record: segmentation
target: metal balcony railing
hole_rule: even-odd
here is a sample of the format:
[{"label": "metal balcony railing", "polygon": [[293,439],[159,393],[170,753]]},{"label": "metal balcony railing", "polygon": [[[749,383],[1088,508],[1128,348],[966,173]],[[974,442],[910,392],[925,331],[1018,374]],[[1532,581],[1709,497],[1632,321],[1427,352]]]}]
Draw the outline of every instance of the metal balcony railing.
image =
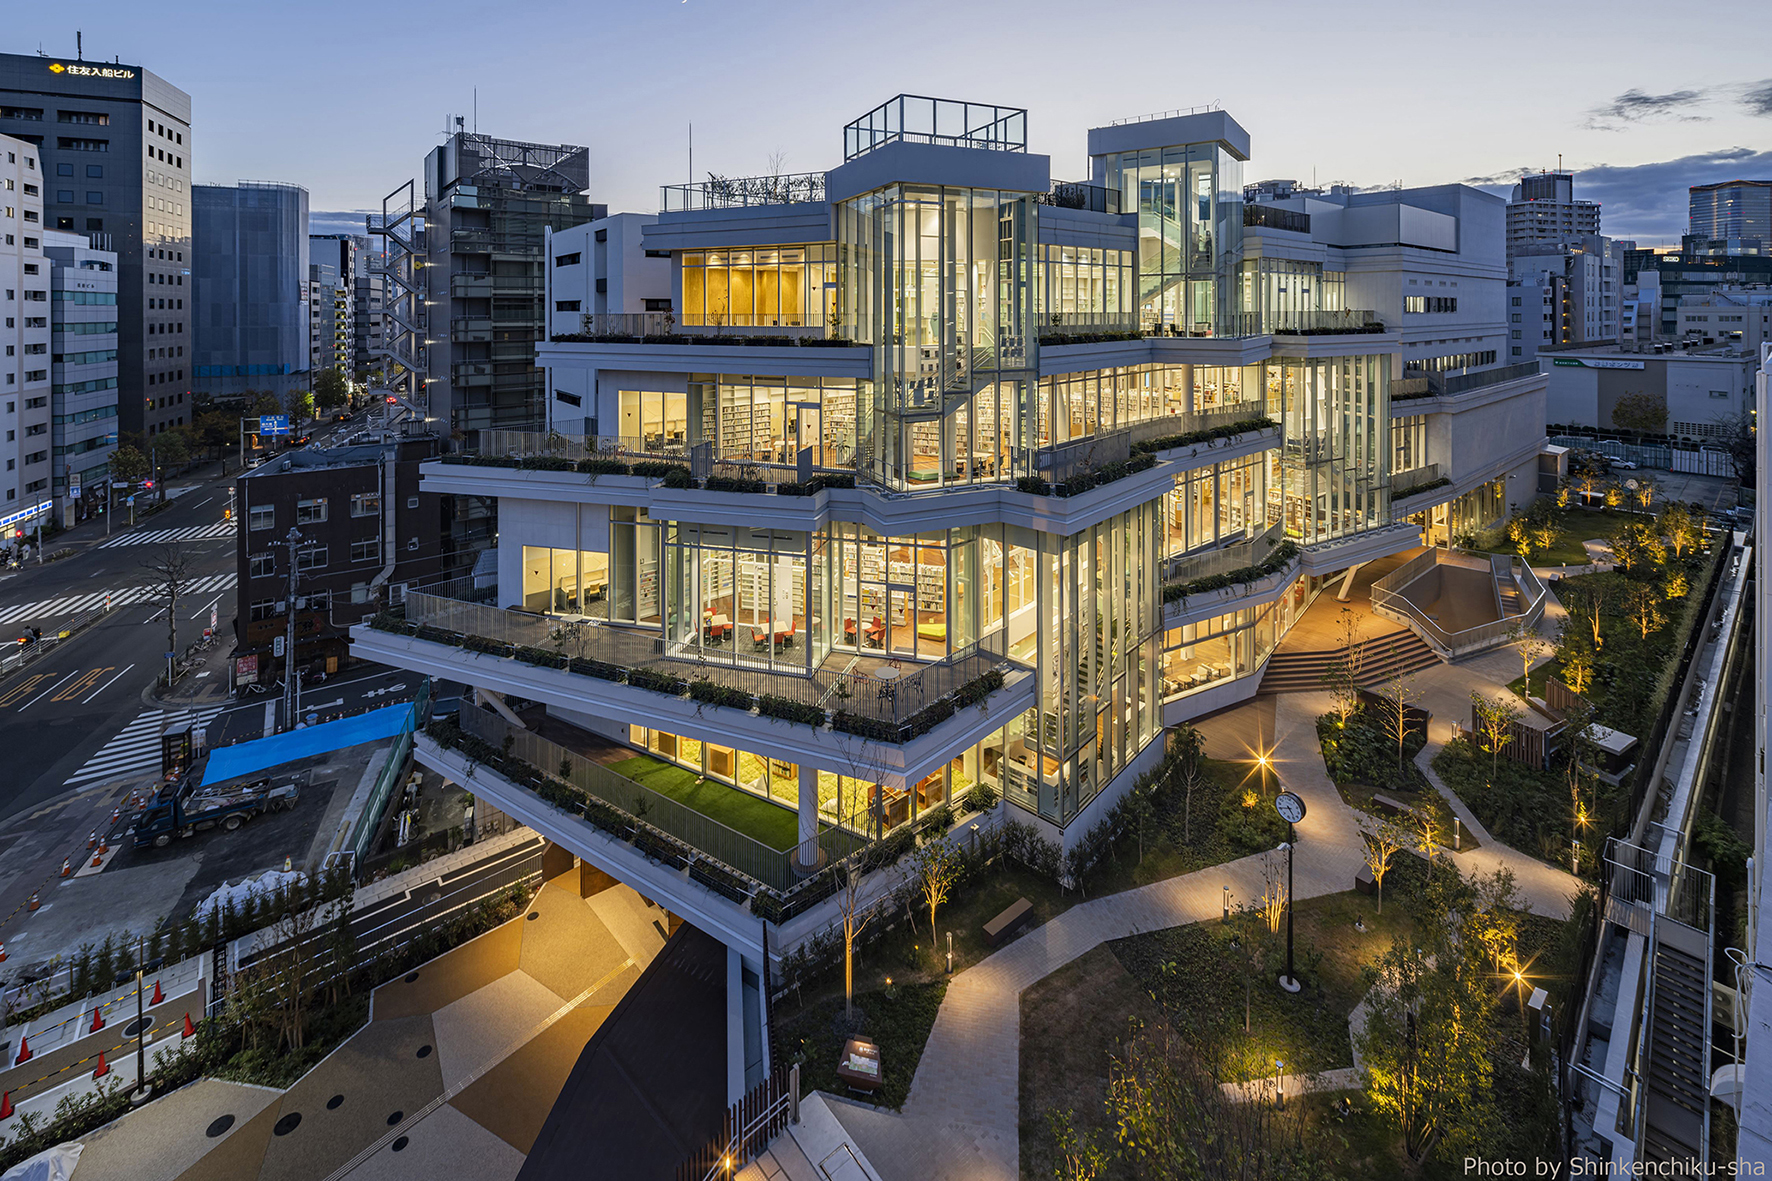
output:
[{"label": "metal balcony railing", "polygon": [[667,644],[661,632],[586,619],[496,607],[497,588],[467,577],[406,593],[405,617],[408,630],[428,629],[478,641],[475,650],[488,651],[486,644],[560,655],[562,665],[602,669],[589,675],[602,675],[612,670],[645,671],[688,682],[703,680],[756,697],[769,696],[833,713],[839,711],[883,726],[904,727],[919,713],[991,671],[1009,667],[1004,633],[1000,631],[939,661],[910,669],[897,679],[886,683],[869,674],[844,672],[849,656],[839,653],[819,667],[795,670],[748,665],[735,650],[722,662]]},{"label": "metal balcony railing", "polygon": [[752,206],[824,202],[825,198],[825,174],[821,172],[745,177],[721,177],[710,174],[708,180],[661,187],[661,211],[668,212],[737,208]]}]

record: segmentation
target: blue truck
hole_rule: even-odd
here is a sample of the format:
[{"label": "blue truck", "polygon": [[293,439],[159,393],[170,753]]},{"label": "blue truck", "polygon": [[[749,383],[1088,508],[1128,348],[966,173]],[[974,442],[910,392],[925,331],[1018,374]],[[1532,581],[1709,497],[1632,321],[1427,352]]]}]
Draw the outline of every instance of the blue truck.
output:
[{"label": "blue truck", "polygon": [[143,806],[130,822],[134,848],[167,846],[175,839],[218,827],[230,833],[255,816],[294,808],[300,794],[300,786],[292,776],[247,776],[210,785],[203,782],[207,759],[199,761],[187,777],[176,770]]}]

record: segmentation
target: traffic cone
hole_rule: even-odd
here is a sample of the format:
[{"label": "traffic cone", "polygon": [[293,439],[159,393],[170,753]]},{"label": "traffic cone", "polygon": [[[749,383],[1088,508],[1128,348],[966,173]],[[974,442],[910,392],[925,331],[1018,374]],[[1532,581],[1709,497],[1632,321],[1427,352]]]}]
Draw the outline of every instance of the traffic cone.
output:
[{"label": "traffic cone", "polygon": [[97,1079],[102,1077],[110,1072],[110,1068],[106,1062],[104,1053],[102,1050],[98,1056],[98,1064],[93,1073],[92,1078]]},{"label": "traffic cone", "polygon": [[160,1005],[165,1002],[160,981],[157,977],[155,982],[153,994],[149,1003],[154,1006]]},{"label": "traffic cone", "polygon": [[60,872],[60,876],[64,878],[69,877],[71,873],[71,858],[65,858],[63,867]]},{"label": "traffic cone", "polygon": [[10,1090],[4,1092],[0,1092],[0,1120],[5,1120],[13,1115],[13,1105],[10,1099]]},{"label": "traffic cone", "polygon": [[89,850],[96,848],[98,841],[98,835],[95,829],[89,836],[88,847]]},{"label": "traffic cone", "polygon": [[188,1039],[196,1033],[194,1024],[188,1011],[184,1018],[184,1023],[182,1035],[182,1039]]},{"label": "traffic cone", "polygon": [[115,826],[118,822],[121,816],[121,807],[114,809],[113,814],[110,821],[110,825]]},{"label": "traffic cone", "polygon": [[0,943],[0,962],[4,962],[7,958],[3,943]]},{"label": "traffic cone", "polygon": [[103,862],[103,850],[96,852],[91,864],[92,867],[101,867]]},{"label": "traffic cone", "polygon": [[33,891],[29,898],[28,911],[35,911],[39,909],[40,905],[37,891]]},{"label": "traffic cone", "polygon": [[28,1045],[28,1037],[21,1035],[19,1052],[15,1060],[15,1065],[21,1065],[27,1061],[32,1057],[32,1052]]},{"label": "traffic cone", "polygon": [[102,1013],[102,1007],[95,1004],[93,1011],[93,1019],[88,1033],[95,1033],[101,1031],[104,1027],[104,1021]]}]

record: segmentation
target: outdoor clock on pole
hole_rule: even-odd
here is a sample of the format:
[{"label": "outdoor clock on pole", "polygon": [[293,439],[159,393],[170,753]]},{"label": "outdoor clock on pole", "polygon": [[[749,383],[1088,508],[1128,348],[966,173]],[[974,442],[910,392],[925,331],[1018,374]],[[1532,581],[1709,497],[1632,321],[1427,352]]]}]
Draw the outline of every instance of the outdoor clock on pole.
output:
[{"label": "outdoor clock on pole", "polygon": [[1298,993],[1302,987],[1295,974],[1293,947],[1293,860],[1296,838],[1293,828],[1306,815],[1306,806],[1301,797],[1288,790],[1279,792],[1275,800],[1276,812],[1289,824],[1288,840],[1283,847],[1287,853],[1287,883],[1286,900],[1287,922],[1287,944],[1286,969],[1279,979],[1280,987],[1289,993]]},{"label": "outdoor clock on pole", "polygon": [[1281,791],[1276,798],[1275,806],[1280,817],[1289,823],[1294,825],[1302,821],[1306,814],[1306,806],[1301,797],[1290,791]]}]

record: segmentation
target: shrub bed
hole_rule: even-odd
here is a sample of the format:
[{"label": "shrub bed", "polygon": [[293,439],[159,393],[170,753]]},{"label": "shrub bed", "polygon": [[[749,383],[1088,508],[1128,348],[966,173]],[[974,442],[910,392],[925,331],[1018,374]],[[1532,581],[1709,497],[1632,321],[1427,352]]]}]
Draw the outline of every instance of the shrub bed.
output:
[{"label": "shrub bed", "polygon": [[1383,719],[1375,716],[1376,707],[1368,706],[1354,712],[1343,729],[1334,713],[1317,718],[1316,726],[1326,771],[1338,787],[1361,784],[1391,792],[1419,794],[1435,791],[1413,759],[1425,745],[1425,733],[1412,730],[1404,744],[1404,763],[1399,767],[1395,737],[1385,732]]}]

